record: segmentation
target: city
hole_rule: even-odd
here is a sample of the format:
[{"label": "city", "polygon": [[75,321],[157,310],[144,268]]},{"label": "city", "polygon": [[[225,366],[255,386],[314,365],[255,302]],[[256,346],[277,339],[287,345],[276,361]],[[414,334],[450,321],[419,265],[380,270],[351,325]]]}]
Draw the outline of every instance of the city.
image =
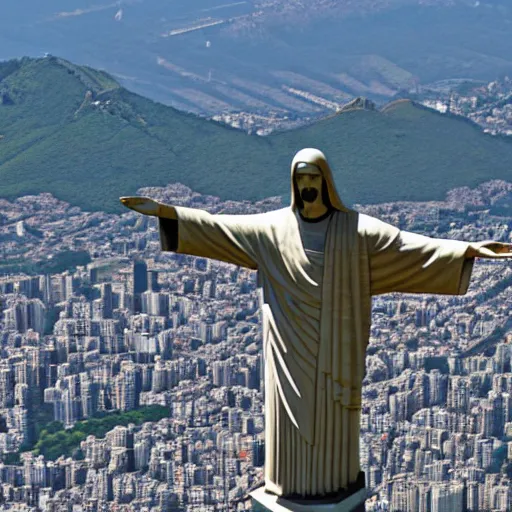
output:
[{"label": "city", "polygon": [[[217,261],[161,252],[157,220],[130,212],[121,215],[85,212],[46,193],[0,201],[2,264],[14,269],[23,260],[50,262],[66,251],[87,252],[91,258],[73,272],[66,270],[37,275],[10,273],[0,279],[2,361],[0,371],[0,452],[0,495],[3,510],[95,511],[110,510],[179,510],[188,512],[250,510],[249,491],[262,484],[264,458],[263,363],[259,293],[254,272]],[[361,459],[370,495],[366,510],[418,511],[473,510],[505,511],[512,509],[512,291],[512,266],[506,262],[477,262],[467,296],[390,295],[374,297],[372,335],[368,349],[361,428]],[[512,195],[512,184],[493,180],[474,189],[453,189],[444,201],[425,203],[392,203],[355,208],[409,231],[442,238],[512,241],[507,205]],[[278,196],[257,203],[228,201],[198,194],[181,184],[160,188],[144,188],[137,193],[171,204],[201,208],[214,213],[255,213],[283,207]],[[114,413],[120,420],[105,428],[102,422]],[[34,425],[34,417],[46,428]]]}]

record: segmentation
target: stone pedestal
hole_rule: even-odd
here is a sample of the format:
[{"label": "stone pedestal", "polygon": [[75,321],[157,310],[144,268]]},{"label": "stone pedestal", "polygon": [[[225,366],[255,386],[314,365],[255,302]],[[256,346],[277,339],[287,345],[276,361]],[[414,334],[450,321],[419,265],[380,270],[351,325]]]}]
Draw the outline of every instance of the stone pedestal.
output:
[{"label": "stone pedestal", "polygon": [[365,503],[367,496],[367,489],[364,487],[342,500],[334,503],[326,503],[319,500],[307,500],[293,501],[282,498],[264,491],[264,485],[251,493],[252,503],[252,511],[255,512],[365,512]]}]

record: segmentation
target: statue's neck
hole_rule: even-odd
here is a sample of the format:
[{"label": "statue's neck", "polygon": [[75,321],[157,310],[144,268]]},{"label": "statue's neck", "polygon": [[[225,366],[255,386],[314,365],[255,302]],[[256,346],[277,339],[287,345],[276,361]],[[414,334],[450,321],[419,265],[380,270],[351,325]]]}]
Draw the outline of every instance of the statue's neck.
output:
[{"label": "statue's neck", "polygon": [[322,215],[328,210],[328,208],[321,199],[322,198],[318,197],[315,202],[310,203],[306,202],[303,203],[303,208],[301,209],[301,213],[303,217],[313,219]]},{"label": "statue's neck", "polygon": [[326,205],[322,205],[323,208],[322,211],[313,215],[310,211],[308,216],[304,209],[298,210],[298,213],[301,219],[307,222],[319,222],[323,220],[329,216],[332,213],[333,209],[325,206]]}]

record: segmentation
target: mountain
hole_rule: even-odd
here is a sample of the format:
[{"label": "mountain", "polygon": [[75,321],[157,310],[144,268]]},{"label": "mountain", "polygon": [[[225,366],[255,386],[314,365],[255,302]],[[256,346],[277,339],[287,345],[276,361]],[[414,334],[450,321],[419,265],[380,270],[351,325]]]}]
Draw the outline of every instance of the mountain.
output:
[{"label": "mountain", "polygon": [[[512,3],[508,0],[312,0],[303,3],[293,0],[50,0],[17,0],[4,3],[0,9],[0,60],[24,56],[42,57],[46,53],[61,56],[73,62],[107,70],[129,90],[185,111],[210,117],[224,110],[316,118],[330,111],[325,102],[342,103],[361,94],[381,103],[389,101],[398,91],[445,79],[468,79],[490,81],[512,72],[512,38],[510,34]],[[304,94],[311,94],[324,101],[313,103],[304,100]]]},{"label": "mountain", "polygon": [[215,195],[223,199],[255,200],[277,195],[289,197],[289,165],[295,152],[304,147],[317,147],[326,153],[333,167],[339,192],[348,203],[369,203],[404,200],[442,200],[448,190],[462,186],[474,186],[491,179],[511,179],[512,141],[483,134],[477,126],[462,119],[443,115],[407,101],[396,101],[381,110],[357,107],[369,105],[362,101],[339,113],[309,126],[264,137],[255,136],[177,111],[127,91],[105,72],[79,66],[53,56],[40,59],[27,58],[0,63],[0,196],[7,198],[47,191],[59,198],[87,209],[115,212],[125,211],[117,197],[135,194],[138,188],[180,182],[201,193]]}]

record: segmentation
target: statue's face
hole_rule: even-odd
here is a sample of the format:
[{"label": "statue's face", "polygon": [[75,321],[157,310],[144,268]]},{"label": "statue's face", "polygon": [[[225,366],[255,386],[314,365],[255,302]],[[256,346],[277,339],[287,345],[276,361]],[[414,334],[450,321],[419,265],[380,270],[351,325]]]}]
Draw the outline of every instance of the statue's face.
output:
[{"label": "statue's face", "polygon": [[322,203],[322,188],[323,176],[320,174],[296,173],[295,178],[301,199],[305,202],[312,203],[316,202],[318,203]]}]

